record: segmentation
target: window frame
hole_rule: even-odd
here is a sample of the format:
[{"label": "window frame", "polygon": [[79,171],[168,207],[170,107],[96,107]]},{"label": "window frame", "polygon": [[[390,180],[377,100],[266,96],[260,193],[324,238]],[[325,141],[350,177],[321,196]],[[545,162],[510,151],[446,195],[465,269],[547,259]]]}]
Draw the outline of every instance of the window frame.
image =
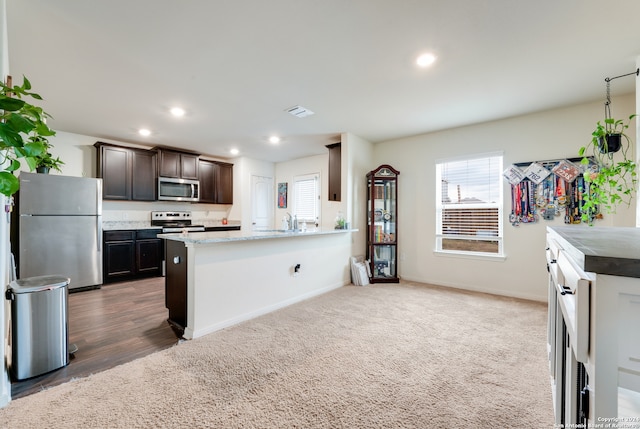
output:
[{"label": "window frame", "polygon": [[[439,159],[435,161],[436,206],[435,245],[435,253],[441,255],[488,259],[504,259],[504,230],[503,225],[504,201],[504,186],[502,175],[504,160],[503,152],[492,152]],[[475,204],[471,203],[463,204],[448,204],[442,202],[443,187],[442,166],[448,163],[476,160],[490,158],[499,158],[495,182],[499,187],[497,200],[493,202]],[[447,209],[497,209],[496,220],[498,229],[497,236],[467,235],[450,235],[443,232],[443,213]],[[442,249],[444,239],[486,241],[497,242],[498,246],[497,252],[486,252],[470,250],[462,250]]]},{"label": "window frame", "polygon": [[298,214],[298,203],[299,205],[297,190],[298,183],[312,179],[315,180],[315,191],[314,208],[315,218],[313,219],[302,218],[298,215],[298,222],[320,222],[320,214],[321,188],[320,173],[309,173],[311,174],[298,175],[293,177],[292,202],[292,215],[297,216]]}]

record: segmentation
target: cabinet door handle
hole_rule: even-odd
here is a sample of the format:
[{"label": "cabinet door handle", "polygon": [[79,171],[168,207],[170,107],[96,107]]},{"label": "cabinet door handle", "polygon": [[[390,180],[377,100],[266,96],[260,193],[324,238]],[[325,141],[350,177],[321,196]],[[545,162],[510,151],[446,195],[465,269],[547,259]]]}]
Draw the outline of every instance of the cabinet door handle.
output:
[{"label": "cabinet door handle", "polygon": [[633,362],[635,362],[640,363],[640,358],[633,357],[629,357],[628,359]]},{"label": "cabinet door handle", "polygon": [[180,264],[181,261],[180,256],[174,256],[173,259],[173,263],[176,264]]}]

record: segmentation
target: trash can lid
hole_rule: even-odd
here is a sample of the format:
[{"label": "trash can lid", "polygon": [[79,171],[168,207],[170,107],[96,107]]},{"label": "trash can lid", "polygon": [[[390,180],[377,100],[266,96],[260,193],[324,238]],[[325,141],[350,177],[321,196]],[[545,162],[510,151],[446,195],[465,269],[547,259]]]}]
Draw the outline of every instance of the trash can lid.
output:
[{"label": "trash can lid", "polygon": [[9,286],[12,291],[17,294],[24,293],[28,293],[46,290],[50,290],[65,287],[70,283],[70,278],[56,275],[44,275],[42,276],[37,276],[20,279],[12,281]]}]

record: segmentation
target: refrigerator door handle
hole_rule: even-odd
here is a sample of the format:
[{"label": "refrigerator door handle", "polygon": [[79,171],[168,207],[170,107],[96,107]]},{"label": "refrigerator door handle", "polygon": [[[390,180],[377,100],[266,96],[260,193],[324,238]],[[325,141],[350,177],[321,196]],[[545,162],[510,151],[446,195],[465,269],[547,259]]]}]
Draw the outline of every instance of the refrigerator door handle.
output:
[{"label": "refrigerator door handle", "polygon": [[102,249],[102,216],[96,216],[96,238],[97,252],[100,253]]},{"label": "refrigerator door handle", "polygon": [[103,215],[102,214],[102,187],[103,183],[101,178],[96,181],[96,214],[99,216]]}]

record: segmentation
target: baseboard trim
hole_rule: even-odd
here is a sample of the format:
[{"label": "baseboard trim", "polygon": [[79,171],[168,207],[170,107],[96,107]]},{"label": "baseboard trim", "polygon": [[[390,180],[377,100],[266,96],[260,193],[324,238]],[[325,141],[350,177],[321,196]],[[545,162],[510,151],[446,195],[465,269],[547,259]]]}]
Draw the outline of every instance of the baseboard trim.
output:
[{"label": "baseboard trim", "polygon": [[404,280],[418,283],[429,284],[457,289],[490,294],[509,297],[541,302],[546,303],[548,299],[546,295],[540,296],[523,293],[518,293],[511,290],[506,291],[472,286],[455,284],[451,283],[433,282],[428,280],[415,278],[402,275],[401,278]]},{"label": "baseboard trim", "polygon": [[8,375],[8,371],[5,366],[4,370],[0,376],[0,408],[6,407],[11,401],[11,383]]},{"label": "baseboard trim", "polygon": [[302,301],[321,295],[330,291],[350,284],[350,281],[346,282],[342,282],[301,295],[243,314],[214,324],[204,328],[196,330],[186,327],[184,331],[184,338],[189,339],[194,339],[237,324],[266,314]]},{"label": "baseboard trim", "polygon": [[0,408],[4,408],[5,407],[10,403],[11,399],[11,397],[10,396],[5,394],[0,396]]}]

